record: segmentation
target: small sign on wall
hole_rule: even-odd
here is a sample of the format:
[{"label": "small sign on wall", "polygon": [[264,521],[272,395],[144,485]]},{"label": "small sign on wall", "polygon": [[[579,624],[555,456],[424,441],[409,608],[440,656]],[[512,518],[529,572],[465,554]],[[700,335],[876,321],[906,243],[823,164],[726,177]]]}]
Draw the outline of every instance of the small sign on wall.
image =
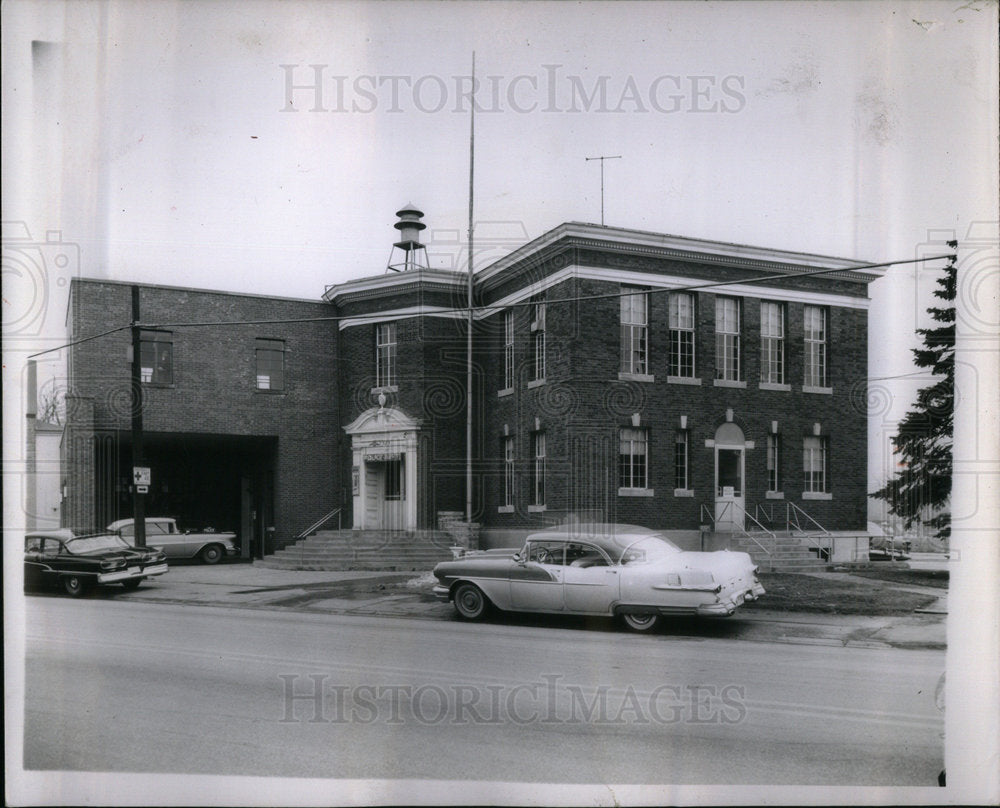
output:
[{"label": "small sign on wall", "polygon": [[355,465],[356,466],[352,466],[352,490],[353,496],[360,496],[360,467]]},{"label": "small sign on wall", "polygon": [[735,490],[733,486],[723,486],[722,491],[722,496],[725,498],[733,498],[735,495]]}]

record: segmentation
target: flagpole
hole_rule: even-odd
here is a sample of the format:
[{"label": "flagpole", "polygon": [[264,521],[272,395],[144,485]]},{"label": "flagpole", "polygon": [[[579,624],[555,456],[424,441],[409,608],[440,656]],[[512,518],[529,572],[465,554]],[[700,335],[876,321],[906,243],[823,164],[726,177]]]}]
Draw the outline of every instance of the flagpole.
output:
[{"label": "flagpole", "polygon": [[466,521],[471,527],[473,500],[472,449],[473,421],[473,313],[474,255],[473,242],[474,178],[475,66],[475,52],[472,52],[472,71],[470,101],[470,145],[469,178],[468,241],[467,325],[467,362],[466,385],[467,404],[466,421]]}]

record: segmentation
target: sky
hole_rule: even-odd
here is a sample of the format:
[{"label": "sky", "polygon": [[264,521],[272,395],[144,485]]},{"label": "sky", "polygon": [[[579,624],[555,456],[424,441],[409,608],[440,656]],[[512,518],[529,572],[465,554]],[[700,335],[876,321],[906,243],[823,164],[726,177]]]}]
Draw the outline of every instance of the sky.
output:
[{"label": "sky", "polygon": [[[478,267],[565,221],[602,221],[601,156],[616,157],[604,163],[603,217],[608,225],[879,262],[946,253],[943,241],[954,236],[996,249],[996,5],[982,2],[578,3],[112,1],[53,1],[4,4],[4,154],[5,292],[6,347],[16,353],[36,335],[53,347],[64,338],[66,279],[73,275],[318,299],[327,285],[384,272],[394,238],[395,211],[411,202],[424,210],[431,265],[464,269],[469,197],[470,76],[473,51],[479,85],[476,96],[474,212]],[[870,401],[873,486],[885,474],[888,437],[926,377],[915,373],[910,355],[941,261],[897,268],[872,285]],[[13,229],[43,254],[64,249],[68,261],[28,280],[7,268]],[[40,374],[58,379],[63,355],[45,356]],[[109,312],[109,323],[127,322],[127,312]]]}]

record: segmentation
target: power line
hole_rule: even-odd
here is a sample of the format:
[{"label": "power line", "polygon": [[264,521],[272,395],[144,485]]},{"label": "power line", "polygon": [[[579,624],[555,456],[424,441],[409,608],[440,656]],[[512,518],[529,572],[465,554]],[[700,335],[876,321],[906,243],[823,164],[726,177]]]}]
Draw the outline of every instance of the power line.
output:
[{"label": "power line", "polygon": [[[619,292],[548,299],[547,304],[569,303],[603,299],[619,298],[639,294],[649,294],[692,291],[723,286],[750,285],[770,281],[844,272],[849,272],[953,258],[953,254],[892,261],[845,268],[811,270],[798,273],[781,273],[753,278],[702,283],[668,288],[646,289],[639,291]],[[279,318],[229,321],[212,321],[145,323],[138,324],[141,328],[150,330],[172,328],[234,326],[289,324],[316,322],[339,322],[343,321],[380,322],[385,320],[385,312],[362,315],[321,316],[300,318]],[[136,324],[130,323],[30,355],[30,359],[100,338],[129,328]],[[513,308],[533,306],[534,301],[470,307],[475,312],[500,311]],[[447,311],[458,313],[470,310],[469,308],[454,308]],[[412,316],[420,316],[422,312],[417,312]]]}]

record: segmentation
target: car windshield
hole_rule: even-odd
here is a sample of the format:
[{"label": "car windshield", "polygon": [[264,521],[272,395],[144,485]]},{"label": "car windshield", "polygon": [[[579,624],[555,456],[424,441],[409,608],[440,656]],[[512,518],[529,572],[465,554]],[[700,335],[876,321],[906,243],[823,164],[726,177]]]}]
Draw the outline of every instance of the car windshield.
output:
[{"label": "car windshield", "polygon": [[71,539],[65,543],[67,551],[73,554],[86,554],[106,550],[118,550],[130,547],[128,543],[118,536],[112,535],[100,535]]},{"label": "car windshield", "polygon": [[680,548],[664,537],[651,535],[636,540],[628,545],[624,550],[621,557],[621,564],[639,563],[657,560],[681,552]]}]

